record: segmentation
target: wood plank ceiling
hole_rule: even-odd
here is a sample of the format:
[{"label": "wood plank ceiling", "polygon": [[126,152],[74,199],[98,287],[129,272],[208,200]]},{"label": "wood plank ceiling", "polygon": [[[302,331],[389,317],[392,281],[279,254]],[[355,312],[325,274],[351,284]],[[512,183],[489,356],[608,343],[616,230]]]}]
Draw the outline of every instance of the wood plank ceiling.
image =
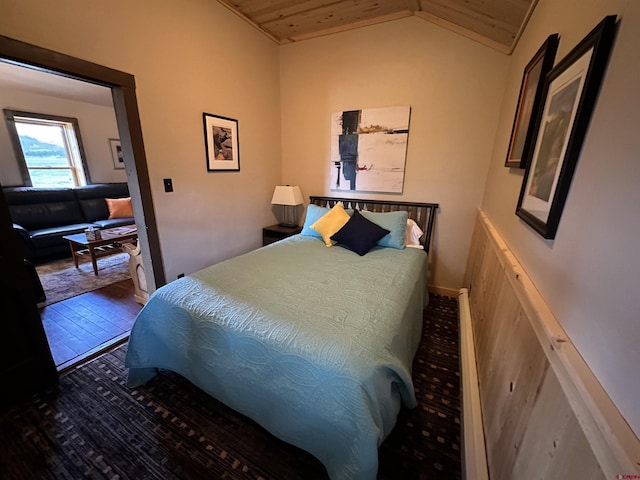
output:
[{"label": "wood plank ceiling", "polygon": [[279,44],[289,43],[407,17],[414,16],[436,24],[508,54],[512,52],[538,0],[217,0],[235,13],[259,29]]}]

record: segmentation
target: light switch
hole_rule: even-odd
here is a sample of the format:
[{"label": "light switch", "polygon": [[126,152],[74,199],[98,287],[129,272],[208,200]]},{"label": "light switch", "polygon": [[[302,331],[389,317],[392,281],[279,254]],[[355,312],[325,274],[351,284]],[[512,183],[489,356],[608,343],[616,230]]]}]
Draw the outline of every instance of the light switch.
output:
[{"label": "light switch", "polygon": [[163,180],[164,182],[164,188],[165,192],[173,192],[173,188],[172,179],[168,178],[167,178]]}]

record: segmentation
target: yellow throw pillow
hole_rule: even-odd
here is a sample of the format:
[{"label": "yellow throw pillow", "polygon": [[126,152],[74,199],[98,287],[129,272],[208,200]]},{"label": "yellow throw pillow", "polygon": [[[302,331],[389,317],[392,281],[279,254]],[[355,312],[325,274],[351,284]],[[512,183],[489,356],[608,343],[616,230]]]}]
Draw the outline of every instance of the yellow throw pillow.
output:
[{"label": "yellow throw pillow", "polygon": [[117,198],[113,199],[109,198],[105,198],[108,207],[109,213],[109,219],[124,218],[133,217],[133,213],[131,201],[130,196],[125,198]]},{"label": "yellow throw pillow", "polygon": [[349,221],[350,217],[344,209],[342,202],[338,202],[331,210],[311,225],[311,228],[319,233],[322,237],[327,247],[330,247],[337,243],[329,238],[337,232]]}]

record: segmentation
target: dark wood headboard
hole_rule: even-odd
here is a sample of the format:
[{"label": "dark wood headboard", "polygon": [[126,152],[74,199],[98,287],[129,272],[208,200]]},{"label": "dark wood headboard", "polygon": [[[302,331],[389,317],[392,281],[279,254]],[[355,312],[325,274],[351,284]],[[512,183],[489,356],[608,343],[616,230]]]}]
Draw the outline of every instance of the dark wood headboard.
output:
[{"label": "dark wood headboard", "polygon": [[433,203],[426,203],[404,202],[370,200],[347,198],[326,197],[318,196],[310,196],[310,203],[316,205],[330,208],[339,202],[342,202],[344,207],[360,210],[365,210],[375,212],[382,212],[405,211],[409,212],[409,217],[415,221],[424,233],[421,238],[421,242],[424,246],[426,252],[429,253],[435,217],[435,213],[440,204]]}]

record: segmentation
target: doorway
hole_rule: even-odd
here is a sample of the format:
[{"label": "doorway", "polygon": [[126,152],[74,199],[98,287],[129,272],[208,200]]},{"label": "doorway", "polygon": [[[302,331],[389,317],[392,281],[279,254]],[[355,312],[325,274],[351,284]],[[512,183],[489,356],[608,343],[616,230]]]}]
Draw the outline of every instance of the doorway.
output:
[{"label": "doorway", "polygon": [[[28,69],[33,69],[59,77],[64,77],[95,86],[107,87],[110,91],[125,164],[126,178],[130,193],[139,234],[139,240],[144,263],[147,283],[151,291],[165,283],[165,278],[146,161],[137,106],[134,77],[124,72],[117,71],[109,68],[2,36],[0,36],[0,62],[8,63]],[[3,201],[1,206],[5,208],[6,202]]]}]

